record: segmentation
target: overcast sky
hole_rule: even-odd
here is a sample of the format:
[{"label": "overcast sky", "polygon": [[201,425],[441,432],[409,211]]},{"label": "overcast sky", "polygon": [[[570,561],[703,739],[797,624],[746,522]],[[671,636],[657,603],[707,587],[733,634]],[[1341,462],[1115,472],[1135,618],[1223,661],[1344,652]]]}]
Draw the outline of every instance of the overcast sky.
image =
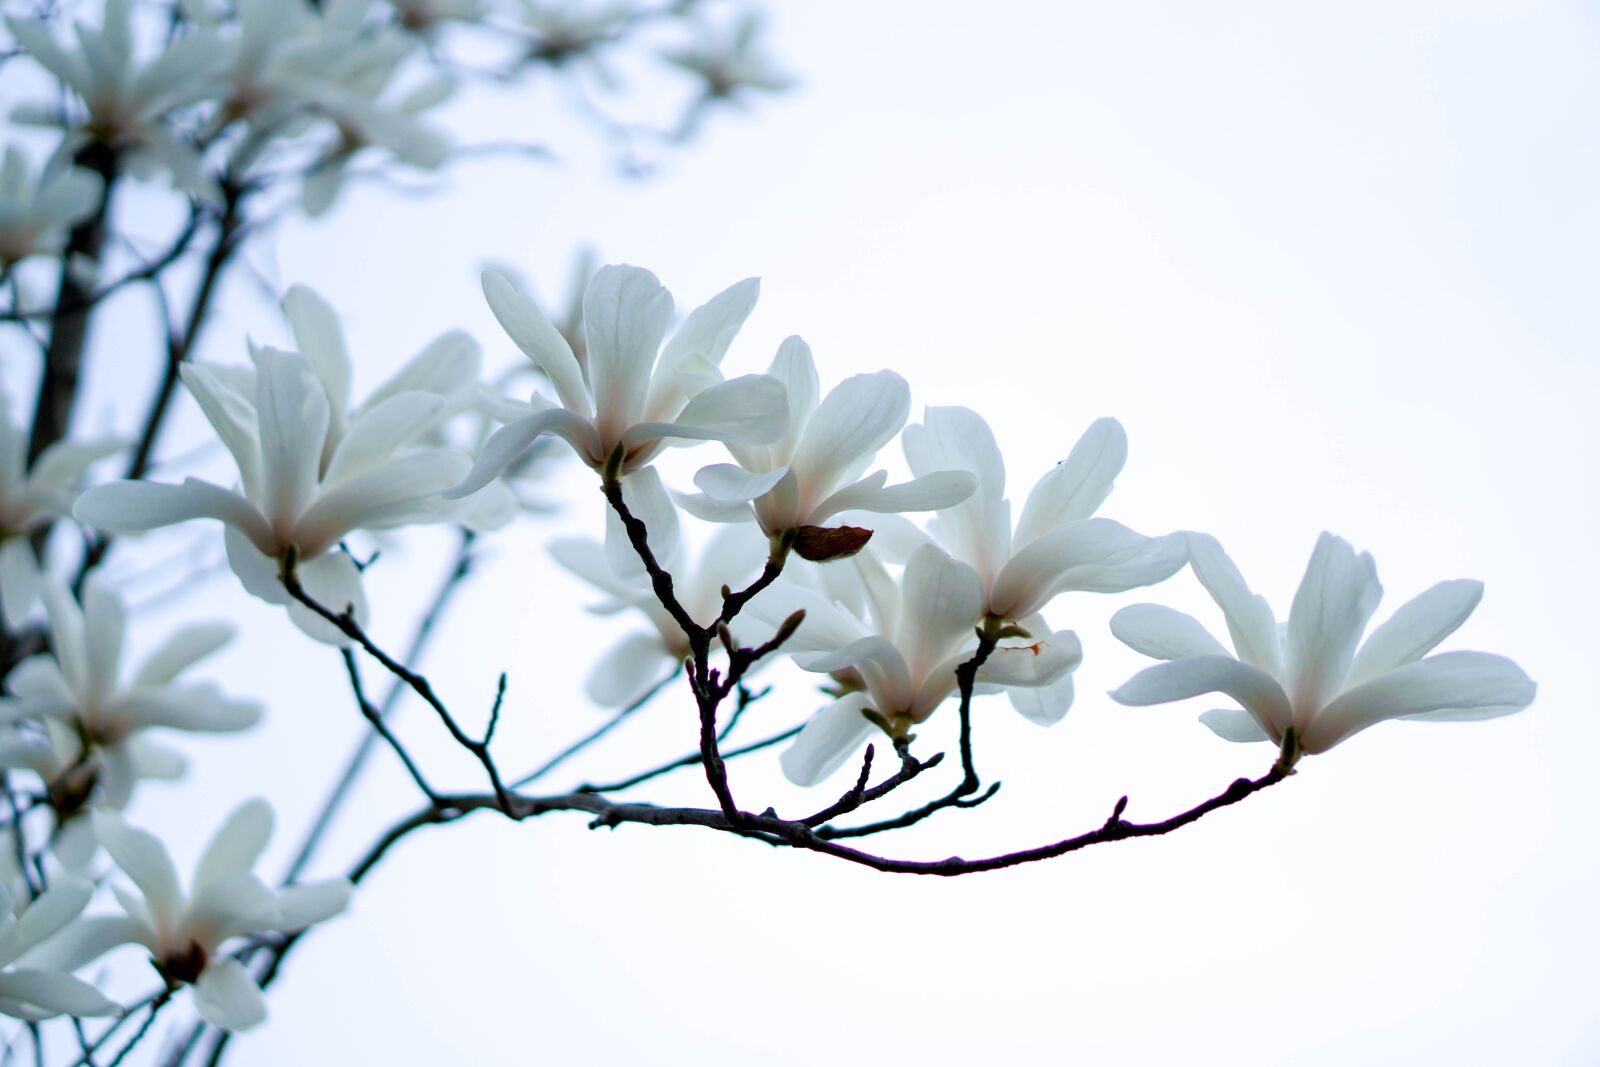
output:
[{"label": "overcast sky", "polygon": [[[969,404],[994,425],[1018,501],[1096,416],[1117,415],[1131,436],[1130,464],[1103,513],[1150,534],[1192,528],[1216,534],[1282,618],[1318,533],[1327,528],[1375,555],[1388,611],[1440,579],[1473,576],[1488,586],[1480,612],[1446,645],[1509,654],[1541,684],[1537,703],[1516,718],[1470,725],[1386,724],[1304,764],[1290,781],[1169,838],[1117,844],[1026,869],[951,881],[894,878],[692,829],[589,831],[576,815],[515,826],[486,817],[415,837],[393,854],[344,918],[313,936],[272,996],[272,1024],[240,1041],[236,1063],[773,1063],[1591,1064],[1600,1060],[1600,862],[1597,858],[1596,512],[1600,19],[1583,3],[873,3],[776,3],[772,43],[802,83],[790,96],[708,122],[702,141],[643,183],[607,177],[600,147],[547,106],[481,99],[452,113],[469,140],[546,135],[567,155],[560,165],[503,161],[465,168],[432,200],[360,189],[327,220],[283,229],[275,244],[276,278],[315,285],[343,311],[363,390],[444,328],[472,329],[496,366],[515,357],[483,305],[475,274],[488,259],[516,264],[547,294],[560,294],[577,245],[653,269],[686,307],[755,274],[763,297],[726,365],[735,374],[763,369],[783,336],[807,337],[825,380],[889,366],[911,380],[915,404]],[[994,699],[978,707],[980,766],[1006,784],[994,802],[880,843],[898,855],[932,858],[1024,847],[1097,826],[1125,792],[1135,820],[1165,817],[1272,763],[1266,747],[1225,745],[1194,720],[1208,702],[1130,710],[1103,696],[1143,664],[1105,629],[1117,606],[1153,599],[1221,621],[1187,571],[1154,591],[1059,599],[1048,615],[1084,638],[1078,705],[1058,727],[1040,731]],[[499,670],[511,672],[500,758],[515,770],[600,721],[581,695],[583,667],[627,627],[580,613],[590,594],[548,562],[541,544],[558,533],[599,531],[600,498],[570,463],[553,485],[566,510],[497,535],[426,666],[452,701],[485,709]],[[206,742],[190,788],[150,787],[134,814],[193,853],[226,809],[253,792],[279,804],[283,856],[360,727],[334,656],[222,580],[184,611],[233,611],[251,636],[217,668],[232,688],[266,695],[271,719],[252,739]],[[692,748],[687,694],[672,692],[558,785],[631,770]],[[395,645],[441,564],[447,538],[426,534],[373,571],[377,629]],[[416,800],[386,763],[332,839],[321,870],[334,873]],[[848,783],[796,790],[764,755],[737,767],[734,786],[749,807],[816,808]],[[239,360],[244,332],[284,333],[241,283],[204,356]],[[745,737],[788,727],[819,703],[807,678],[785,668]],[[433,724],[410,707],[402,725],[429,759],[454,760]],[[705,786],[690,773],[643,797],[702,804]],[[949,743],[950,707],[924,731],[932,749]]]}]

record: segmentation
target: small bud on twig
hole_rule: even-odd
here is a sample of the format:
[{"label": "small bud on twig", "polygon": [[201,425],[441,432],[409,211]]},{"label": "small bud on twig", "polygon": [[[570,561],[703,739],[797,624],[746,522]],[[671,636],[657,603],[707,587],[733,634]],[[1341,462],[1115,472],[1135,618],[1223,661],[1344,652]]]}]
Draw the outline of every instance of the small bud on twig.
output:
[{"label": "small bud on twig", "polygon": [[864,548],[873,535],[873,531],[864,528],[848,526],[826,527],[808,525],[797,527],[792,549],[804,559],[813,562],[822,562],[851,557]]}]

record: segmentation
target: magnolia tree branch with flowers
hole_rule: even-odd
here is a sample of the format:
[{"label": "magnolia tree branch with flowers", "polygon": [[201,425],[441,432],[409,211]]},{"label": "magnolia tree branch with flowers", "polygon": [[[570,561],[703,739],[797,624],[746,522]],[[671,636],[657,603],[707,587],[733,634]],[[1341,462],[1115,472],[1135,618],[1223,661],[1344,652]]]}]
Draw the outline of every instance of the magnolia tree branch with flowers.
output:
[{"label": "magnolia tree branch with flowers", "polygon": [[[261,1023],[283,962],[317,924],[352,908],[352,891],[408,835],[483,812],[514,821],[573,811],[594,826],[695,826],[891,873],[957,876],[1056,858],[1092,845],[1171,832],[1287,779],[1303,761],[1386,719],[1465,720],[1514,713],[1533,701],[1534,683],[1509,659],[1476,651],[1434,652],[1478,606],[1480,583],[1444,580],[1369,630],[1382,593],[1371,557],[1324,533],[1282,623],[1213,537],[1187,530],[1148,536],[1100,514],[1128,457],[1122,425],[1100,418],[1036,477],[1014,518],[1002,452],[986,420],[966,407],[928,407],[914,423],[911,385],[891,368],[823,383],[806,342],[791,336],[765,367],[734,348],[760,287],[746,278],[684,315],[654,274],[635,266],[583,267],[576,300],[554,319],[507,271],[485,271],[482,294],[537,387],[511,396],[508,379],[484,381],[477,341],[458,330],[429,341],[391,380],[358,401],[338,311],[303,285],[279,294],[294,347],[247,346],[242,363],[193,361],[224,276],[284,212],[322,213],[361,178],[410,181],[496,147],[459,145],[428,114],[454,90],[511,92],[536,73],[563,79],[622,167],[638,170],[642,152],[686,145],[714,109],[788,84],[762,49],[758,14],[689,0],[668,5],[468,0],[187,0],[174,6],[106,0],[72,16],[50,4],[9,13],[2,80],[17,87],[0,179],[0,327],[7,347],[0,389],[0,768],[4,768],[4,844],[0,857],[0,1011],[18,1020],[7,1040],[42,1063],[222,1062],[233,1034]],[[132,610],[105,565],[152,532],[198,521],[240,584],[341,658],[356,710],[369,726],[279,885],[253,871],[275,828],[267,802],[239,796],[187,880],[157,832],[125,814],[146,781],[184,776],[183,733],[244,733],[273,709],[187,672],[236,637],[230,624],[196,617],[128,671],[121,662]],[[1135,822],[1122,796],[1099,822],[1019,850],[929,859],[903,856],[893,832],[984,804],[999,788],[979,767],[974,704],[1001,695],[1027,720],[1048,727],[1068,713],[1085,642],[1045,616],[1070,613],[1075,595],[1153,588],[1187,567],[1217,603],[1228,645],[1195,619],[1153,602],[1120,609],[1112,634],[1157,661],[1110,694],[1135,707],[1214,693],[1228,703],[1201,720],[1229,742],[1267,742],[1259,777],[1237,779],[1188,809]],[[505,539],[565,451],[586,467],[608,505],[604,529],[556,537],[544,547],[602,598],[593,608],[641,624],[589,667],[587,693],[610,716],[572,746],[534,757],[497,745],[497,726],[520,711],[503,675],[491,707],[451,707],[417,665],[444,605],[474,569],[484,539]],[[145,290],[158,308],[160,369],[129,440],[83,433],[74,404],[97,362],[87,328],[108,302]],[[368,628],[376,613],[349,535],[445,524],[459,530],[459,550],[404,651],[383,647]],[[327,827],[380,749],[402,766],[419,798],[337,880],[304,880]],[[685,698],[682,757],[556,793],[540,790],[545,778],[669,693]],[[593,93],[626,94],[618,69],[658,60],[690,76],[680,119],[655,131],[599,111]],[[768,692],[760,673],[782,658],[815,675],[826,699],[803,724],[734,744],[733,729]],[[172,405],[192,398],[233,465],[222,481],[153,476]],[[390,713],[410,695],[475,766],[475,782],[454,782],[390,729]],[[784,812],[733,790],[727,763],[774,757],[792,783],[826,788],[810,810]],[[173,232],[151,251],[120,212],[130,190],[180,204]],[[688,770],[704,776],[705,801],[692,806],[651,803],[646,786]],[[955,752],[926,751],[918,729],[945,705],[960,724]],[[668,485],[657,461],[680,447],[702,450],[692,484]],[[108,968],[145,975],[144,997],[116,1002],[100,987]],[[895,483],[875,462],[898,441],[912,477]],[[915,779],[944,782],[930,801],[901,801]],[[684,520],[716,524],[697,557]]]}]

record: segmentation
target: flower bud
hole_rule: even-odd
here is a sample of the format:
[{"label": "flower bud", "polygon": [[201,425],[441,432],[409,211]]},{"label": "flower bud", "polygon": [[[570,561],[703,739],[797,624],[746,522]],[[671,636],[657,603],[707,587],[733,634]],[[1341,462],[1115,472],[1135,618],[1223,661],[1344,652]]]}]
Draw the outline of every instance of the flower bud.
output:
[{"label": "flower bud", "polygon": [[804,559],[813,562],[823,562],[850,557],[859,552],[873,536],[873,530],[850,526],[826,527],[807,525],[796,528],[793,550]]}]

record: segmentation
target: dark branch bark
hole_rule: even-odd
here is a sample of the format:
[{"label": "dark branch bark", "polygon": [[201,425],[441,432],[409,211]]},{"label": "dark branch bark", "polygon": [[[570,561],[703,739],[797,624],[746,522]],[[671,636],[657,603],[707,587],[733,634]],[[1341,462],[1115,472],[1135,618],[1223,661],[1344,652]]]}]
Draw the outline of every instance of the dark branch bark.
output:
[{"label": "dark branch bark", "polygon": [[50,325],[50,334],[38,391],[27,456],[29,466],[47,449],[67,434],[78,389],[78,382],[92,309],[88,299],[91,289],[74,271],[75,261],[99,262],[104,247],[111,204],[117,182],[118,164],[116,150],[97,142],[81,148],[73,162],[100,175],[103,181],[102,194],[93,212],[71,229],[63,256],[60,279]]}]

